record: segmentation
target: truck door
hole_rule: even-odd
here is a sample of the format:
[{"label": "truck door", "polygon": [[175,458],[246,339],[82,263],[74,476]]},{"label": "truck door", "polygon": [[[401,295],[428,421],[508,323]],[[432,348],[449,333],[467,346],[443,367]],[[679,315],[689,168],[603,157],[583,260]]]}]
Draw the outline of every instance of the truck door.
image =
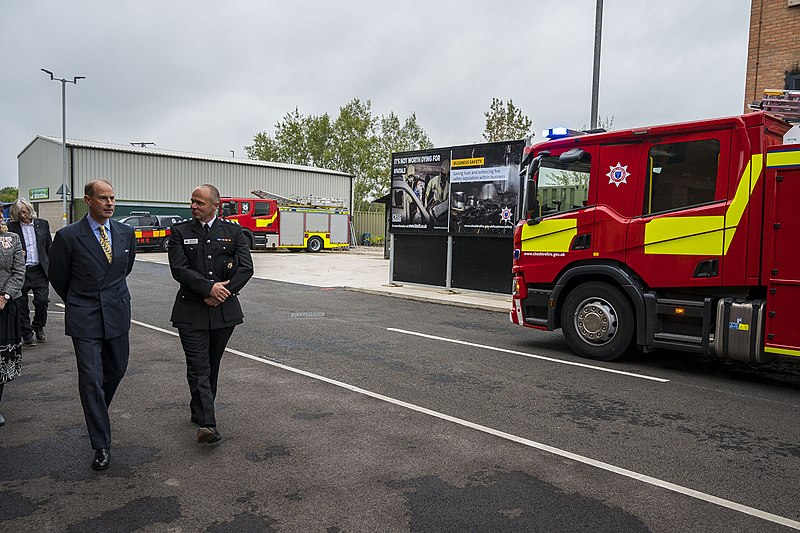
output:
[{"label": "truck door", "polygon": [[278,233],[278,213],[277,209],[273,209],[273,202],[266,200],[254,200],[254,204],[252,208],[252,215],[255,227],[257,232]]},{"label": "truck door", "polygon": [[724,266],[725,218],[728,196],[728,179],[730,160],[731,130],[714,131],[646,139],[642,146],[644,172],[637,195],[639,216],[629,226],[626,262],[639,274],[650,287],[721,286]]},{"label": "truck door", "polygon": [[625,262],[627,228],[629,221],[641,213],[637,206],[637,192],[643,180],[641,143],[633,143],[606,145],[600,147],[599,159],[593,183],[597,196],[597,208],[595,214],[595,234],[593,252],[597,259],[610,259]]},{"label": "truck door", "polygon": [[765,351],[772,354],[800,356],[800,330],[797,326],[797,302],[800,297],[800,254],[796,243],[800,227],[800,218],[797,213],[797,199],[800,194],[800,145],[787,145],[769,149],[766,160],[766,210],[764,229],[764,273],[768,284],[767,309],[765,328]]}]

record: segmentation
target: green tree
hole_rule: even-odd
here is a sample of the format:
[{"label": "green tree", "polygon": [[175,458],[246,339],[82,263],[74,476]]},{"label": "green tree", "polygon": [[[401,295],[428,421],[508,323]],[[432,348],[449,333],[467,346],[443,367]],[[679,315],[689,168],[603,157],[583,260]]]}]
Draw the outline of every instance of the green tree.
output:
[{"label": "green tree", "polygon": [[0,189],[0,202],[14,202],[18,197],[18,187],[7,186]]},{"label": "green tree", "polygon": [[275,125],[275,136],[262,132],[255,135],[253,145],[244,147],[249,158],[312,166],[350,173],[355,176],[355,210],[366,210],[370,208],[370,202],[388,192],[390,184],[392,152],[429,148],[433,145],[426,133],[418,123],[414,114],[402,121],[392,112],[385,116],[374,116],[370,102],[355,98],[341,108],[333,121],[328,114],[306,116],[301,114],[298,108],[284,116],[283,120]]},{"label": "green tree", "polygon": [[489,111],[485,112],[486,122],[485,130],[483,136],[487,141],[491,142],[522,139],[531,135],[532,120],[514,105],[512,99],[505,103],[501,99],[493,98]]}]

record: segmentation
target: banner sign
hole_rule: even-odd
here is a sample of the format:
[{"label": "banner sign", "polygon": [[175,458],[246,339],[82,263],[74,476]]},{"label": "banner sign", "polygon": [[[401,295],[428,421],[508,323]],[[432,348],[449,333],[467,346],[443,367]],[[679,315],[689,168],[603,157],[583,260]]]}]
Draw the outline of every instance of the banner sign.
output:
[{"label": "banner sign", "polygon": [[441,234],[512,235],[519,209],[521,180],[519,174],[524,141],[508,141],[392,154],[391,220],[390,231]]},{"label": "banner sign", "polygon": [[40,200],[49,199],[49,187],[45,187],[43,188],[39,188],[29,189],[29,200],[33,201],[34,200]]}]

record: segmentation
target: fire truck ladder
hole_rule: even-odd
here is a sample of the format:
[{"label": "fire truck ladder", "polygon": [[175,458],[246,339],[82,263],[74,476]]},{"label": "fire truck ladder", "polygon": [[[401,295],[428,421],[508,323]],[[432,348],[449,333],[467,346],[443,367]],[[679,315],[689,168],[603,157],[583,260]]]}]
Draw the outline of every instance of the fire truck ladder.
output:
[{"label": "fire truck ladder", "polygon": [[290,198],[258,189],[251,190],[251,194],[263,199],[269,199],[274,200],[280,205],[310,207],[344,207],[344,202],[341,198],[337,198],[309,195],[301,197]]},{"label": "fire truck ladder", "polygon": [[754,102],[748,105],[749,109],[762,110],[792,123],[800,123],[800,90],[778,90],[768,89],[764,91],[764,96],[760,102]]}]

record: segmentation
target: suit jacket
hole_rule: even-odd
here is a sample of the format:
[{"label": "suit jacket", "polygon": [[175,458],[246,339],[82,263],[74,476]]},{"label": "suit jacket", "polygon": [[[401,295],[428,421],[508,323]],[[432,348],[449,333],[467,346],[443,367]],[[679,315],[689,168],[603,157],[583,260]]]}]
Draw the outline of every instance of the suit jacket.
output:
[{"label": "suit jacket", "polygon": [[[239,225],[217,218],[207,236],[200,222],[193,219],[174,224],[171,229],[168,253],[172,276],[180,285],[172,311],[171,320],[174,326],[193,329],[208,330],[234,326],[243,322],[243,315],[240,304],[236,296],[253,275],[253,265],[248,241]],[[217,307],[208,306],[203,300],[208,297],[215,282],[229,280],[227,288],[233,295]]]},{"label": "suit jacket", "polygon": [[[48,221],[44,219],[34,218],[33,222],[40,265],[47,274],[49,267],[49,256],[52,243],[52,238]],[[18,235],[22,243],[23,250],[27,252],[28,242],[26,244],[20,221],[10,221],[7,228]]]},{"label": "suit jacket", "polygon": [[51,285],[65,303],[65,335],[80,338],[114,338],[129,332],[131,319],[130,294],[125,278],[132,270],[135,259],[135,237],[133,228],[110,219],[113,261],[109,264],[99,242],[86,217],[80,220],[59,230],[52,244],[49,277]]}]

